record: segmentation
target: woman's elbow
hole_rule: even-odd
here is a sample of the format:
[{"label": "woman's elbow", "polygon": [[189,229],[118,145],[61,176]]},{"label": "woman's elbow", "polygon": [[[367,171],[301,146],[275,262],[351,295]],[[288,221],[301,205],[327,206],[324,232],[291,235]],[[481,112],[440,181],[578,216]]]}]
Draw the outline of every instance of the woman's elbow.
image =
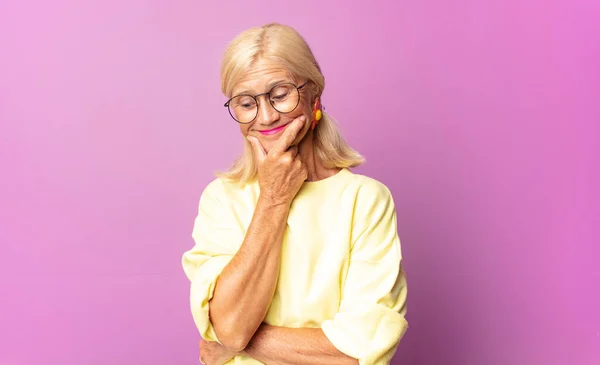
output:
[{"label": "woman's elbow", "polygon": [[221,344],[231,351],[238,353],[244,350],[247,346],[252,338],[252,334],[248,334],[240,328],[236,326],[228,325],[222,325],[220,326],[214,325],[215,333]]}]

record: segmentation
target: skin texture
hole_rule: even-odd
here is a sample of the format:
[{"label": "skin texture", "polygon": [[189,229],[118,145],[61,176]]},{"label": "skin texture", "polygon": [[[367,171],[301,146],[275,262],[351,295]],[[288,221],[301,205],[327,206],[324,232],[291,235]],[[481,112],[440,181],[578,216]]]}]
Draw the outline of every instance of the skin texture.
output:
[{"label": "skin texture", "polygon": [[[258,115],[252,123],[239,125],[241,133],[251,143],[254,157],[258,165],[258,179],[260,194],[255,211],[244,240],[240,248],[218,278],[209,308],[209,314],[216,333],[222,344],[200,340],[200,360],[206,365],[221,365],[238,354],[245,354],[267,364],[359,364],[356,360],[338,351],[325,336],[321,329],[275,327],[262,323],[274,294],[280,268],[281,247],[291,203],[305,181],[316,181],[336,174],[340,169],[326,169],[314,152],[311,124],[311,114],[315,99],[313,84],[309,87],[301,89],[299,106],[288,114],[281,114],[272,108],[265,95],[260,97]],[[259,59],[233,90],[233,95],[244,93],[255,95],[267,92],[274,85],[281,82],[294,82],[297,86],[307,80],[296,81],[279,64]],[[287,124],[284,130],[274,135],[263,135],[258,131],[276,128]]]},{"label": "skin texture", "polygon": [[307,171],[297,154],[297,147],[287,150],[302,125],[302,119],[296,119],[284,132],[268,153],[262,148],[257,140],[252,141],[259,165],[259,182],[261,191],[253,217],[241,247],[231,261],[224,269],[216,283],[214,294],[209,307],[210,314],[216,334],[223,344],[233,350],[240,351],[246,346],[258,328],[266,314],[274,293],[280,268],[281,246],[291,202],[307,176]]},{"label": "skin texture", "polygon": [[247,355],[267,365],[357,365],[358,361],[342,353],[333,346],[326,337],[321,329],[313,328],[291,328],[279,327],[262,324],[246,348],[240,352],[234,352],[215,342],[200,341],[200,352],[204,364],[211,365],[222,365],[238,354]]}]

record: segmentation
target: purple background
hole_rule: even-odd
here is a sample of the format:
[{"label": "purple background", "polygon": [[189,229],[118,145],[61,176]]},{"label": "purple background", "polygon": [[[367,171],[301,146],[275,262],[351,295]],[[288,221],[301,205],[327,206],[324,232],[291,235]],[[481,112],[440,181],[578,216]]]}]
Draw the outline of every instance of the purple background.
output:
[{"label": "purple background", "polygon": [[400,233],[409,281],[409,330],[399,348],[394,365],[468,364],[600,364],[599,238],[600,134],[600,4],[597,0],[559,1],[368,1],[350,5],[345,1],[260,1],[212,1],[1,1],[0,12],[0,364],[196,364],[198,336],[188,308],[188,283],[180,265],[181,254],[193,244],[190,236],[199,196],[215,170],[226,167],[242,148],[236,125],[227,115],[219,87],[219,60],[226,42],[243,29],[273,20],[292,25],[308,39],[328,79],[323,104],[339,121],[346,139],[367,157],[368,163],[357,170],[388,184],[397,201]]}]

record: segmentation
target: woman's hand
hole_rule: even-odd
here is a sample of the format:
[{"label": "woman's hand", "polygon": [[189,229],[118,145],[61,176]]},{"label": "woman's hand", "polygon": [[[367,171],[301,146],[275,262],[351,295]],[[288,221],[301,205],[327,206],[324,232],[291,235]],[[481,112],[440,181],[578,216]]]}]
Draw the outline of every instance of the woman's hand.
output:
[{"label": "woman's hand", "polygon": [[304,115],[293,120],[287,127],[280,138],[270,151],[267,153],[258,139],[252,136],[247,137],[253,148],[254,153],[258,166],[258,178],[262,198],[266,199],[271,203],[277,205],[290,205],[303,183],[307,177],[307,169],[298,156],[298,150],[297,146],[290,147],[297,135],[304,125],[306,118]]},{"label": "woman's hand", "polygon": [[201,364],[210,365],[223,365],[238,354],[233,352],[217,342],[207,341],[201,339],[199,344],[200,354],[199,359]]}]

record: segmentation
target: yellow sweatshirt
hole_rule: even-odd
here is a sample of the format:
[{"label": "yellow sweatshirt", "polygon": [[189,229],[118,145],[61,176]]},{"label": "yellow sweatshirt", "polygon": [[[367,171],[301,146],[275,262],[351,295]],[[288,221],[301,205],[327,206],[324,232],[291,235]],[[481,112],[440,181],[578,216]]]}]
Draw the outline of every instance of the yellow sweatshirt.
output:
[{"label": "yellow sweatshirt", "polygon": [[[397,229],[395,206],[389,189],[377,180],[342,169],[338,174],[317,182],[305,182],[292,203],[283,242],[280,273],[276,290],[264,322],[271,325],[297,328],[302,327],[321,328],[334,346],[342,352],[359,360],[360,365],[388,365],[408,326],[405,318],[407,292],[406,279],[401,263],[402,255]],[[185,273],[191,282],[190,300],[192,316],[203,339],[210,341],[218,341],[208,315],[209,303],[214,291],[216,279],[242,244],[259,196],[259,188],[256,182],[240,187],[221,179],[215,179],[206,187],[201,196],[192,234],[195,246],[183,254],[182,262]],[[256,365],[262,363],[249,357],[240,355],[229,361],[226,365]]]}]

